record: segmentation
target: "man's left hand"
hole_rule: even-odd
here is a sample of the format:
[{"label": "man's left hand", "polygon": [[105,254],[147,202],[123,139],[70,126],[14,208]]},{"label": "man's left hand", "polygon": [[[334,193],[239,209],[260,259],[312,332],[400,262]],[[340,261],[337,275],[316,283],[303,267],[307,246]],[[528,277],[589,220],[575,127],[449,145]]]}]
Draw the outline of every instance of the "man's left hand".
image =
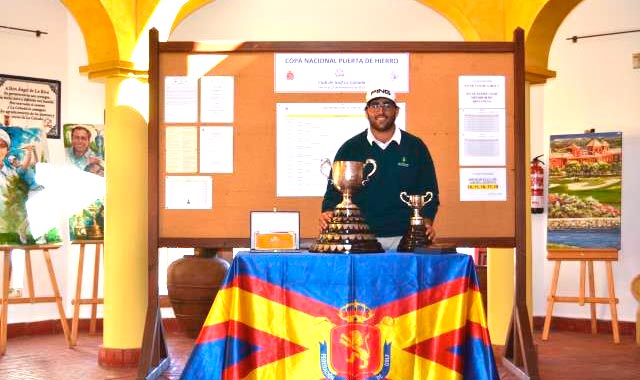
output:
[{"label": "man's left hand", "polygon": [[425,233],[430,242],[434,242],[436,237],[436,231],[434,227],[430,224],[425,224]]}]

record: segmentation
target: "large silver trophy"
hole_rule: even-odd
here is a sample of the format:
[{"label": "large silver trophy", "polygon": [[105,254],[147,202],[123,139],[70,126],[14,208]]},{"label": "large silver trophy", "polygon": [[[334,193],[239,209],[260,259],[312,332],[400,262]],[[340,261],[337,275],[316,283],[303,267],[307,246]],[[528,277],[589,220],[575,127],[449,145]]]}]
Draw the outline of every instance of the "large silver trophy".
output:
[{"label": "large silver trophy", "polygon": [[[334,187],[342,193],[342,200],[335,208],[332,218],[321,232],[316,242],[310,248],[310,252],[331,253],[367,253],[384,252],[384,250],[366,223],[360,209],[352,200],[352,195],[368,182],[370,178],[377,170],[377,165],[374,159],[368,159],[364,162],[356,161],[336,161],[331,165],[330,160],[326,159],[321,162],[321,173],[330,180]],[[365,179],[364,170],[367,165],[372,165],[372,169]],[[331,178],[322,170],[331,166]]]},{"label": "large silver trophy", "polygon": [[409,195],[405,192],[401,192],[400,199],[412,209],[413,213],[410,219],[408,228],[398,245],[397,250],[400,252],[414,252],[418,248],[425,247],[431,244],[431,242],[426,235],[426,228],[423,217],[420,214],[421,209],[433,199],[433,192],[427,192],[422,195]]}]

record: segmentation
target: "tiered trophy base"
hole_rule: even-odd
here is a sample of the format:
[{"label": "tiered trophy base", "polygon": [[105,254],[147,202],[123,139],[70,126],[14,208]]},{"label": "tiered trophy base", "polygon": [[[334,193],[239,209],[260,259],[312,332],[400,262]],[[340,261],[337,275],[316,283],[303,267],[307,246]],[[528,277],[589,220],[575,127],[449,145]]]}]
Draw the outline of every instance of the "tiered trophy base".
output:
[{"label": "tiered trophy base", "polygon": [[426,228],[424,224],[413,225],[412,223],[409,227],[403,236],[397,248],[397,252],[415,252],[416,248],[423,248],[429,246],[431,242],[426,235]]},{"label": "tiered trophy base", "polygon": [[323,253],[343,253],[347,254],[374,253],[384,252],[384,250],[361,215],[359,208],[353,204],[346,207],[338,206],[334,211],[334,215],[323,230],[315,243],[311,245],[310,252]]}]

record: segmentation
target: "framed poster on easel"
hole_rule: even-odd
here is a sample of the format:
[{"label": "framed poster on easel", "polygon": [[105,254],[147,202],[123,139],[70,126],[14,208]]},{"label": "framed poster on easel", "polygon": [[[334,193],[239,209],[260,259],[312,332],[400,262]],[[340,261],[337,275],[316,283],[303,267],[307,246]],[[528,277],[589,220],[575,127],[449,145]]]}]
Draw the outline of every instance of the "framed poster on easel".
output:
[{"label": "framed poster on easel", "polygon": [[57,139],[61,137],[60,111],[61,107],[61,82],[56,80],[7,75],[1,74],[0,79],[0,113],[3,117],[2,122],[4,126],[35,127],[45,129],[47,137]]}]

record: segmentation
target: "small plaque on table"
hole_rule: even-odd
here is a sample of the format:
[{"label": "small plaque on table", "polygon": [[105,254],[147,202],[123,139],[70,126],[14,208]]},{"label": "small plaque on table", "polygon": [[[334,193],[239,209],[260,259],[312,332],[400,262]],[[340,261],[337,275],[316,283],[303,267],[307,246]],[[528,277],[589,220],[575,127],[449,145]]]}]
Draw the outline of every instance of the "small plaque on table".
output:
[{"label": "small plaque on table", "polygon": [[278,232],[264,233],[256,232],[254,239],[255,245],[252,249],[259,250],[293,250],[298,249],[296,239],[296,234],[293,232]]},{"label": "small plaque on table", "polygon": [[251,228],[250,232],[251,242],[251,250],[260,251],[290,251],[299,249],[299,239],[300,223],[299,212],[295,211],[252,211],[250,215],[250,222]]}]

